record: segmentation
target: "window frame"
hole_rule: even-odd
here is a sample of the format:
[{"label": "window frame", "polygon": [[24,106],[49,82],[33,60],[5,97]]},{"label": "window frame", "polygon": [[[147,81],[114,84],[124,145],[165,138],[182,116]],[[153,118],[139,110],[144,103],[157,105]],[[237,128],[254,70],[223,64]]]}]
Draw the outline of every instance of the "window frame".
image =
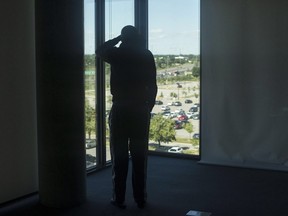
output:
[{"label": "window frame", "polygon": [[[106,101],[105,80],[105,63],[98,57],[96,57],[95,65],[96,73],[95,87],[96,126],[96,137],[97,141],[96,148],[96,167],[88,170],[93,170],[103,168],[111,164],[111,161],[106,161],[106,106],[105,99]],[[146,47],[148,47],[148,4],[149,0],[134,0],[134,18],[135,26],[145,38],[146,43]],[[95,48],[105,42],[105,0],[95,0]],[[177,154],[173,154],[166,152],[161,152],[149,151],[149,155],[155,155],[169,157],[176,157],[194,159],[201,159],[201,138],[199,144],[199,155]],[[199,127],[199,131],[200,135],[201,125],[201,113],[200,111]],[[201,51],[200,53],[200,77],[201,75]],[[200,51],[201,49],[201,35],[200,37]],[[201,80],[200,78],[200,93],[201,91]],[[200,30],[201,28],[201,17],[200,19]],[[201,93],[200,95],[200,104],[201,102]],[[200,9],[201,7],[201,0],[200,2]]]}]

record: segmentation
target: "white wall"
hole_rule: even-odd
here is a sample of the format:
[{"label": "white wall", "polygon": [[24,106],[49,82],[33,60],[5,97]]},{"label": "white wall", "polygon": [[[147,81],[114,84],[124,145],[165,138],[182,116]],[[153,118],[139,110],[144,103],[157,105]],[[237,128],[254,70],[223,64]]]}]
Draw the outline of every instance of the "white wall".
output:
[{"label": "white wall", "polygon": [[202,162],[260,168],[271,169],[288,170],[288,135],[287,131],[288,125],[288,39],[288,17],[287,13],[288,1],[284,0],[271,1],[267,0],[203,0],[201,9],[202,61],[202,122],[201,126],[202,142]]},{"label": "white wall", "polygon": [[0,0],[0,26],[1,30],[0,39],[0,131],[0,203],[8,201],[36,191],[38,190],[37,163],[36,126],[35,67],[34,6],[34,0]]}]

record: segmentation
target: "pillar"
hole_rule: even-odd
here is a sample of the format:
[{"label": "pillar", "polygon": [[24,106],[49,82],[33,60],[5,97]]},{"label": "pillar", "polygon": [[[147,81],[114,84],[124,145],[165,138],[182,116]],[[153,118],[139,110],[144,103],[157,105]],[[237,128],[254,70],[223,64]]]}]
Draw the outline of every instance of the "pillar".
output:
[{"label": "pillar", "polygon": [[86,197],[86,174],[84,116],[84,77],[83,73],[84,63],[84,10],[83,1],[79,0],[35,0],[36,40],[36,66],[37,110],[38,149],[39,157],[39,191],[40,203],[46,206],[58,208],[62,208],[71,207],[83,203]]}]

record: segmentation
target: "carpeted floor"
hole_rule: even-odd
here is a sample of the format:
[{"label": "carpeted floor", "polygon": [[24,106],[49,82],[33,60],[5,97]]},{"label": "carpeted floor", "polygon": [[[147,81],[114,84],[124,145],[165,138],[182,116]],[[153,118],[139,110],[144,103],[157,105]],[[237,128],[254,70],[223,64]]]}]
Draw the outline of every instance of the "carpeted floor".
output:
[{"label": "carpeted floor", "polygon": [[146,209],[138,209],[132,198],[131,181],[130,175],[127,184],[127,200],[126,198],[127,209],[123,210],[116,208],[109,203],[111,196],[111,167],[94,173],[87,176],[87,202],[80,206],[75,207],[71,209],[62,210],[48,209],[38,204],[38,195],[34,195],[20,201],[4,206],[0,209],[0,215],[39,216],[53,215],[90,216],[183,216],[190,210],[194,210],[211,212],[213,216],[288,216],[288,173],[271,171],[216,166],[200,165],[195,160],[172,158],[168,158],[157,156],[149,156],[148,177],[148,203]]}]

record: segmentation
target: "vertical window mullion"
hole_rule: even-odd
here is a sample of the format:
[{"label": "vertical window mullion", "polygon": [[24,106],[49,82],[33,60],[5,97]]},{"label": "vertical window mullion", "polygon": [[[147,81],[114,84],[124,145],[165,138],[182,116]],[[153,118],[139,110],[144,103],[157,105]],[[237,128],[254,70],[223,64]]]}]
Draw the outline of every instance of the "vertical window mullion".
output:
[{"label": "vertical window mullion", "polygon": [[[102,167],[106,165],[106,142],[105,119],[105,71],[104,73],[105,67],[104,62],[100,58],[96,57],[96,117],[96,124],[97,144],[96,148],[97,148],[96,152],[97,164],[98,167]],[[95,31],[96,48],[105,41],[105,0],[95,0]]]},{"label": "vertical window mullion", "polygon": [[135,6],[135,12],[134,10],[135,16],[135,27],[138,29],[145,39],[146,43],[146,47],[148,47],[148,0],[135,0],[134,4]]}]

